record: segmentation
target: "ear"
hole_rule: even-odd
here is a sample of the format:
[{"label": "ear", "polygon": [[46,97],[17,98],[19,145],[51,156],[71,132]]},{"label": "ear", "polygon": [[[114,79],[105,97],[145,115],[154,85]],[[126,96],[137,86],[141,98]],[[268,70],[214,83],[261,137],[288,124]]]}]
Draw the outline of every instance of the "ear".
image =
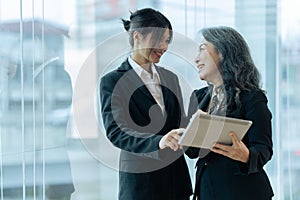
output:
[{"label": "ear", "polygon": [[139,40],[139,36],[140,36],[138,32],[136,31],[134,31],[133,34],[133,39],[134,41],[138,41]]},{"label": "ear", "polygon": [[223,61],[223,55],[220,53],[219,52],[220,61]]}]

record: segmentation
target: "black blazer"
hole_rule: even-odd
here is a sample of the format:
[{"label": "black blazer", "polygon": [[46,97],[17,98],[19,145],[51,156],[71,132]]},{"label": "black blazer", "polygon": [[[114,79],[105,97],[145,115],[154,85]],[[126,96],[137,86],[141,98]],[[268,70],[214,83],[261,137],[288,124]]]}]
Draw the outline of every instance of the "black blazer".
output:
[{"label": "black blazer", "polygon": [[160,76],[165,107],[165,112],[164,114],[140,78],[126,60],[118,69],[107,74],[101,78],[100,87],[100,99],[103,123],[105,127],[107,136],[113,145],[121,149],[120,161],[119,184],[119,199],[124,200],[138,199],[145,200],[154,200],[176,199],[180,200],[192,194],[192,188],[188,168],[182,151],[175,152],[169,149],[159,150],[159,142],[162,137],[171,130],[181,127],[184,112],[183,111],[181,91],[177,76],[171,72],[161,67],[155,67]]},{"label": "black blazer", "polygon": [[[185,153],[191,158],[198,158],[197,164],[195,194],[205,200],[264,200],[271,199],[273,192],[268,178],[263,168],[266,163],[271,159],[273,153],[272,149],[271,114],[267,106],[267,99],[265,95],[262,91],[241,91],[239,95],[242,105],[242,109],[226,115],[229,117],[251,120],[253,123],[243,139],[243,141],[250,151],[250,158],[248,163],[243,163],[215,153],[211,152],[199,159],[199,148],[189,148]],[[198,108],[206,112],[211,96],[211,90],[207,87],[197,90],[195,90],[190,99],[190,104],[188,113],[190,117]]]}]

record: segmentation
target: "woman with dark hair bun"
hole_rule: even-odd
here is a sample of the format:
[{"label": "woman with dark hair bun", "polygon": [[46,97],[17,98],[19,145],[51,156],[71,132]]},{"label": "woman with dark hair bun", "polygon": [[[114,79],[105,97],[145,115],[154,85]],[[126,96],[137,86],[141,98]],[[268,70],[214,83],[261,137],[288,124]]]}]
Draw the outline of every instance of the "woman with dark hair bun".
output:
[{"label": "woman with dark hair bun", "polygon": [[232,140],[232,145],[226,145],[217,143],[210,149],[201,149],[190,147],[185,153],[191,158],[198,158],[197,164],[195,192],[194,199],[209,200],[272,200],[273,192],[267,175],[263,168],[271,158],[273,153],[272,146],[272,135],[271,120],[272,116],[267,104],[268,101],[264,91],[260,88],[260,75],[251,57],[249,49],[247,44],[243,37],[235,29],[228,27],[221,26],[206,28],[201,31],[203,39],[199,47],[199,53],[195,60],[201,80],[205,80],[209,86],[194,91],[191,97],[188,114],[190,118],[196,112],[207,112],[213,115],[221,115],[236,118],[244,119],[252,121],[252,125],[242,140],[239,140],[233,132],[229,133]]},{"label": "woman with dark hair bun", "polygon": [[188,200],[192,193],[192,186],[186,161],[178,143],[179,138],[182,131],[181,127],[185,118],[184,114],[181,90],[178,78],[174,73],[157,65],[163,55],[167,50],[172,38],[172,27],[169,21],[164,15],[157,11],[149,8],[145,8],[132,13],[129,20],[123,20],[124,29],[129,33],[129,42],[132,48],[130,56],[115,70],[103,76],[100,82],[100,97],[102,117],[107,136],[113,145],[121,149],[119,179],[119,200]]}]

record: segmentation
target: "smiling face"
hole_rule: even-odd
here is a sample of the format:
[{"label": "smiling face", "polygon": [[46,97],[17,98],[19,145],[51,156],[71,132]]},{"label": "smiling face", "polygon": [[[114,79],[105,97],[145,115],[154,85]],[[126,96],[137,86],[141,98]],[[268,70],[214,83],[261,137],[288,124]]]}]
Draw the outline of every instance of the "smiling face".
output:
[{"label": "smiling face", "polygon": [[162,55],[167,51],[169,43],[170,43],[170,33],[169,29],[164,29],[164,33],[160,41],[157,42],[155,46],[153,46],[153,41],[151,40],[155,39],[155,35],[154,37],[152,32],[143,37],[139,32],[134,32],[133,36],[134,40],[134,45],[132,58],[140,65],[145,65],[151,63],[157,63],[159,62]]},{"label": "smiling face", "polygon": [[216,86],[218,86],[222,84],[222,78],[219,69],[221,62],[221,55],[217,51],[213,45],[213,44],[205,40],[203,40],[199,47],[199,53],[195,59],[200,77],[201,80],[204,80],[211,83]]}]

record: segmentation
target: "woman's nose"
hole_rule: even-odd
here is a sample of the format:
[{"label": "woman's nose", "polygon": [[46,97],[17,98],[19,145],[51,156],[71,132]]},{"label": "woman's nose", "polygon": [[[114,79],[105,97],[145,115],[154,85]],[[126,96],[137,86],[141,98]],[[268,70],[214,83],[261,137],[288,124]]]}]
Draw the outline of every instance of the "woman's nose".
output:
[{"label": "woman's nose", "polygon": [[195,58],[195,63],[198,64],[199,60],[199,56],[198,54]]},{"label": "woman's nose", "polygon": [[164,42],[160,42],[159,47],[159,49],[165,50],[165,52],[168,48],[168,43],[163,41]]}]

